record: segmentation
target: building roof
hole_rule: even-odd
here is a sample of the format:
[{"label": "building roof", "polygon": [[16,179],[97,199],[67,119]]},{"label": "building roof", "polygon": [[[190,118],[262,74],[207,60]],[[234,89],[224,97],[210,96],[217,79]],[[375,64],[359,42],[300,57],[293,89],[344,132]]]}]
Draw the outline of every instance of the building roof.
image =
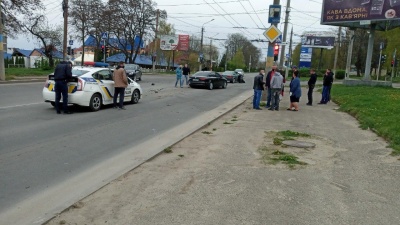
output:
[{"label": "building roof", "polygon": [[14,48],[14,52],[11,54],[14,56],[19,56],[30,57],[30,55],[33,50],[16,49],[15,49]]},{"label": "building roof", "polygon": [[[63,53],[57,50],[54,50],[52,53],[53,58],[59,59],[63,59]],[[41,49],[37,48],[32,51],[32,52],[36,50],[37,51],[43,55],[45,55],[44,50],[45,49]]]},{"label": "building roof", "polygon": [[[122,39],[123,40],[119,40],[116,38],[109,38],[106,42],[108,46],[111,46],[115,48],[120,49],[132,50],[132,46],[127,42],[126,42]],[[98,47],[102,46],[103,45],[103,41],[101,41],[101,43],[97,45],[96,43],[97,43],[96,39],[94,36],[90,35],[86,40],[84,43],[85,46]],[[143,41],[140,41],[140,37],[136,35],[135,39],[134,44],[135,42],[133,50],[135,50],[139,44],[140,42],[140,48],[143,48],[144,44]],[[126,47],[123,46],[127,45],[126,46]]]},{"label": "building roof", "polygon": [[3,52],[4,54],[3,53],[4,59],[8,59],[7,58],[9,59],[12,58],[12,54],[5,52]]}]

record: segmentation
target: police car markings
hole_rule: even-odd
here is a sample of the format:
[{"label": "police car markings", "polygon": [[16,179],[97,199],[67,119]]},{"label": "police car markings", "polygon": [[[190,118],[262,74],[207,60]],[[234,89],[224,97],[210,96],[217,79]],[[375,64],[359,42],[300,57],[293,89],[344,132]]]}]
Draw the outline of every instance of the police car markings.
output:
[{"label": "police car markings", "polygon": [[102,87],[103,91],[106,93],[107,97],[112,98],[112,96],[107,87]]}]

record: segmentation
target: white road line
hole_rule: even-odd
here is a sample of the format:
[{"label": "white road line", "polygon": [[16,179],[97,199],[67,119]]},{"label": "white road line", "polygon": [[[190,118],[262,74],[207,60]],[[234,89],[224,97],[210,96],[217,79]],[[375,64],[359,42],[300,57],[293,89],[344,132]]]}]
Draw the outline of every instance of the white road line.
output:
[{"label": "white road line", "polygon": [[25,104],[10,106],[0,107],[0,109],[6,109],[18,107],[22,107],[27,106],[41,104],[47,104],[44,102],[36,102],[38,103],[33,103]]}]

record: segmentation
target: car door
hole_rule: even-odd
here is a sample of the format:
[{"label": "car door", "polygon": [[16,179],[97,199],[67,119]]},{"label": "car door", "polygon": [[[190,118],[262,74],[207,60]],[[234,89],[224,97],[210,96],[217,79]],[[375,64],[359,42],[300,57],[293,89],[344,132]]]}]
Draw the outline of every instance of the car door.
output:
[{"label": "car door", "polygon": [[111,71],[108,69],[104,69],[106,70],[101,70],[97,72],[98,76],[99,84],[102,91],[103,99],[103,103],[108,104],[112,102],[113,101],[114,89],[114,82],[112,78]]}]

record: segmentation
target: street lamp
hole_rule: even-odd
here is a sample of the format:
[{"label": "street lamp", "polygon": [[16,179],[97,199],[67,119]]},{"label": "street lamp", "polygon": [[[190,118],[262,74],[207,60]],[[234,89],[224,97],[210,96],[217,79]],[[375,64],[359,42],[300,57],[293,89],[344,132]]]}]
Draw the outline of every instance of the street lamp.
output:
[{"label": "street lamp", "polygon": [[[200,54],[202,54],[203,48],[203,37],[204,29],[204,25],[210,22],[214,21],[214,19],[209,20],[211,21],[206,22],[202,25],[201,32],[201,41],[200,50]],[[200,60],[199,71],[201,71],[201,65],[202,67],[201,58]]]}]

